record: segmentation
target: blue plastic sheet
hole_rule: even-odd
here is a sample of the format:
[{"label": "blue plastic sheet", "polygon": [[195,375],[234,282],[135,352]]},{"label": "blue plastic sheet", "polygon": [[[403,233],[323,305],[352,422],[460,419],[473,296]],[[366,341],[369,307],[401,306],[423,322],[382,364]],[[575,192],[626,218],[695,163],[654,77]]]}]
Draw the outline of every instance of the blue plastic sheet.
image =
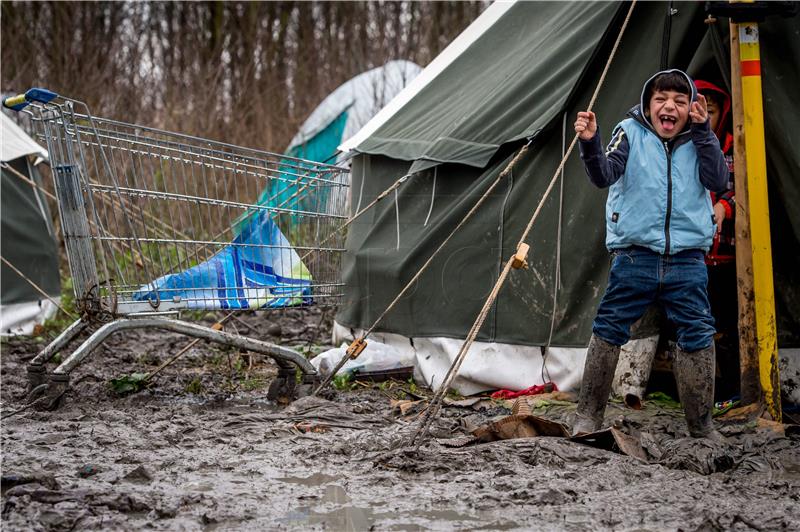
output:
[{"label": "blue plastic sheet", "polygon": [[290,243],[264,209],[249,213],[244,223],[237,224],[240,229],[238,236],[227,246],[206,261],[182,272],[163,276],[143,287],[133,295],[133,299],[139,301],[182,301],[191,309],[245,309],[270,308],[313,304],[311,275]]}]

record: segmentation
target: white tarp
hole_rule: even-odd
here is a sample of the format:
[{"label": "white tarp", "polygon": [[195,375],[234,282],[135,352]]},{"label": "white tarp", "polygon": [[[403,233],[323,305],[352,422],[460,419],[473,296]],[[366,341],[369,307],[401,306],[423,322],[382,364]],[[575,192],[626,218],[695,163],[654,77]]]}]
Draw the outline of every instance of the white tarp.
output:
[{"label": "white tarp", "polygon": [[[469,395],[496,389],[521,390],[548,380],[554,382],[562,391],[577,391],[580,386],[587,348],[541,347],[475,341],[472,346],[453,383],[453,388],[463,395]],[[367,342],[379,342],[392,348],[405,358],[415,360],[415,378],[434,389],[440,385],[463,344],[463,340],[443,337],[410,339],[398,334],[376,332],[371,335]],[[334,322],[333,344],[353,341],[353,334],[359,335],[364,331],[350,329]]]},{"label": "white tarp", "polygon": [[[387,371],[395,369],[415,366],[415,358],[413,353],[378,342],[368,342],[366,347],[356,359],[347,360],[339,371],[339,374],[357,371]],[[310,361],[317,370],[324,374],[329,374],[345,355],[349,343],[343,342],[340,347],[329,350],[319,354]]]},{"label": "white tarp", "polygon": [[[453,383],[453,388],[464,396],[497,389],[521,390],[549,380],[556,384],[560,390],[576,392],[580,389],[587,348],[541,347],[475,341],[472,346]],[[383,356],[380,368],[364,367],[365,371],[410,365],[409,361],[414,360],[414,379],[434,389],[439,386],[463,344],[463,340],[442,337],[430,338],[410,338],[397,334],[376,332],[371,334],[368,343],[380,343],[388,347],[381,352],[396,354],[399,363],[393,365]],[[800,349],[778,349],[782,393],[790,402],[800,405]],[[352,330],[334,322],[332,343],[350,342],[364,332],[360,329]],[[340,358],[330,361],[317,360],[316,367],[329,371]],[[635,340],[625,346],[633,352]],[[359,364],[358,360],[348,362],[351,366]],[[545,380],[541,377],[545,361]],[[360,363],[369,367],[366,360]],[[345,346],[337,348],[344,352]],[[640,349],[647,349],[642,343]]]},{"label": "white tarp", "polygon": [[287,152],[293,148],[306,143],[326,127],[347,109],[348,117],[342,137],[343,142],[354,135],[422,71],[421,67],[412,62],[404,60],[395,60],[356,76],[337,88],[322,101],[302,125],[290,143]]},{"label": "white tarp", "polygon": [[[31,335],[36,324],[42,324],[48,319],[54,316],[58,309],[54,302],[44,299],[36,301],[13,304],[8,304],[0,306],[0,336],[21,335]],[[54,298],[56,302],[60,302],[60,298]]]}]

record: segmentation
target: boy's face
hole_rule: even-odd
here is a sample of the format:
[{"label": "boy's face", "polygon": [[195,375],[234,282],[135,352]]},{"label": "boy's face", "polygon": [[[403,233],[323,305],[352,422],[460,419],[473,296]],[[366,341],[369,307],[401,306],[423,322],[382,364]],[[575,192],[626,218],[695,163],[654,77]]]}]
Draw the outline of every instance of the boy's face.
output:
[{"label": "boy's face", "polygon": [[707,93],[702,93],[706,96],[707,104],[707,108],[708,118],[710,126],[711,131],[715,132],[719,123],[721,116],[721,109],[716,97]]},{"label": "boy's face", "polygon": [[650,99],[649,106],[649,118],[659,136],[666,139],[672,138],[682,131],[688,120],[689,112],[690,98],[688,94],[670,90],[654,91]]}]

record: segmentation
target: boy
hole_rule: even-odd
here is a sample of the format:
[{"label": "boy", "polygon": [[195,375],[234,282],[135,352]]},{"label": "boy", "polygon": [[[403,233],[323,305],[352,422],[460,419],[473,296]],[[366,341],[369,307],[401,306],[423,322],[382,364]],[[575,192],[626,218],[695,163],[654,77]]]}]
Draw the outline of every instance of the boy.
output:
[{"label": "boy", "polygon": [[670,70],[655,74],[644,85],[640,102],[614,130],[607,151],[603,151],[594,112],[578,112],[574,130],[579,134],[581,158],[592,183],[601,188],[610,187],[606,208],[606,245],[613,257],[608,286],[597,312],[589,345],[573,433],[595,432],[600,428],[621,346],[629,340],[631,326],[652,303],[658,303],[676,327],[679,347],[674,364],[674,370],[690,434],[694,437],[723,438],[712,427],[714,372],[714,321],[711,315],[706,289],[707,275],[704,254],[710,247],[716,228],[709,192],[722,192],[728,183],[728,169],[717,139],[709,127],[705,98],[697,94],[692,80],[682,71]]}]

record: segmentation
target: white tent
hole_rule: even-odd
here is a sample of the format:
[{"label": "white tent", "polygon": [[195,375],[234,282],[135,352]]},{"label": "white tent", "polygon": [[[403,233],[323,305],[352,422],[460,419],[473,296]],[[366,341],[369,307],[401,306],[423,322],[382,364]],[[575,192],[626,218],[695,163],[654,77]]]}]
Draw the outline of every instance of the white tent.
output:
[{"label": "white tent", "polygon": [[403,60],[395,60],[360,74],[341,85],[325,98],[304,122],[286,150],[287,154],[318,161],[328,161],[337,152],[337,147],[359,131],[422,71],[421,67],[412,62]]},{"label": "white tent", "polygon": [[0,122],[0,160],[6,162],[14,160],[24,156],[31,155],[38,156],[44,159],[48,158],[47,151],[29,136],[10,118],[3,113]]}]

